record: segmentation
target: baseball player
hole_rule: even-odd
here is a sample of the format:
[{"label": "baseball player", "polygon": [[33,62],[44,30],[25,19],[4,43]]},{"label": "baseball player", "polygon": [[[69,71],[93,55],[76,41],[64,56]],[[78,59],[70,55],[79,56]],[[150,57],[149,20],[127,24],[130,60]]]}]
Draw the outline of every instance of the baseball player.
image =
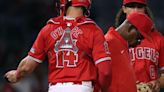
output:
[{"label": "baseball player", "polygon": [[[86,17],[89,12],[89,9],[91,4],[91,0],[61,0],[56,4],[60,9],[60,16],[55,18],[51,18],[48,22],[42,29],[39,33],[31,49],[28,54],[20,63],[16,70],[12,70],[6,73],[5,76],[9,81],[9,82],[13,83],[17,82],[26,75],[32,72],[39,64],[43,62],[46,56],[48,56],[48,60],[49,64],[48,69],[48,77],[49,87],[48,92],[93,92],[94,88],[94,84],[98,81],[102,89],[101,92],[106,92],[109,83],[108,80],[111,75],[111,67],[110,54],[102,30],[98,27],[94,21]],[[107,69],[109,71],[103,71]]]},{"label": "baseball player", "polygon": [[[152,39],[151,40],[143,39],[145,40],[141,41],[141,44],[134,48],[130,48],[129,51],[130,55],[133,65],[137,80],[135,80],[139,83],[142,82],[147,84],[152,87],[151,88],[151,89],[156,92],[159,92],[160,88],[160,87],[164,87],[163,85],[164,79],[164,57],[163,59],[164,51],[164,41],[162,35],[153,27],[150,36],[151,34]],[[150,10],[147,5],[147,0],[123,0],[123,5],[116,17],[116,26],[120,25],[121,24],[123,20],[125,20],[128,15],[133,12],[138,12],[147,14],[152,20],[152,16]],[[159,77],[158,75],[158,71],[160,72]],[[142,20],[141,23],[143,22]],[[146,29],[148,29],[147,27]]]},{"label": "baseball player", "polygon": [[[131,13],[123,23],[118,27],[117,28],[111,27],[105,36],[106,39],[109,45],[110,53],[111,51],[112,65],[112,81],[111,85],[108,90],[108,92],[137,92],[136,85],[135,73],[134,73],[132,65],[131,65],[128,51],[128,47],[134,47],[140,44],[140,43],[145,37],[145,39],[149,39],[152,37],[148,36],[151,34],[149,34],[153,25],[153,24],[150,18],[145,14],[134,12],[135,13]],[[140,21],[143,21],[143,24],[140,23]],[[149,29],[146,30],[147,26]]]}]

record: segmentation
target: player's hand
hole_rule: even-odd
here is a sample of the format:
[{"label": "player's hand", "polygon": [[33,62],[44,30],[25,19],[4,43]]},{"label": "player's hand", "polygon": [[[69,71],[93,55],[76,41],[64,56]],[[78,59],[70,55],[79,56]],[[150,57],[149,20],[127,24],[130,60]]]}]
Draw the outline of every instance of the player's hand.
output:
[{"label": "player's hand", "polygon": [[158,80],[154,80],[152,81],[151,81],[147,83],[151,88],[153,91],[154,92],[160,92],[160,82]]},{"label": "player's hand", "polygon": [[8,71],[4,76],[7,80],[8,82],[12,83],[16,83],[18,81],[17,74],[17,70],[10,70],[12,71]]}]

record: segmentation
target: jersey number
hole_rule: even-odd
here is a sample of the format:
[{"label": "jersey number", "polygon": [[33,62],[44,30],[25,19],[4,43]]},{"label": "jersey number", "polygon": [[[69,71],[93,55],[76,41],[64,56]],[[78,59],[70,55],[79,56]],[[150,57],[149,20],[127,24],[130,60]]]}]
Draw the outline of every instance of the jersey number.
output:
[{"label": "jersey number", "polygon": [[56,67],[60,68],[69,67],[76,67],[77,65],[76,64],[78,61],[78,54],[75,53],[71,51],[60,51],[62,52],[58,52],[56,56],[57,56],[57,61],[56,59],[57,62]]},{"label": "jersey number", "polygon": [[156,77],[156,73],[155,66],[151,65],[150,66],[150,75],[151,79],[155,79]]}]

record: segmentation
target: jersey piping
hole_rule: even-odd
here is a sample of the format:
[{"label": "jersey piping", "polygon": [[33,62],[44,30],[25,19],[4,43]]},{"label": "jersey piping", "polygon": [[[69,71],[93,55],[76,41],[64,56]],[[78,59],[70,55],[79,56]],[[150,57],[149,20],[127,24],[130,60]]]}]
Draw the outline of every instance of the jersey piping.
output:
[{"label": "jersey piping", "polygon": [[94,63],[97,64],[98,64],[104,61],[112,60],[111,59],[111,57],[106,57],[104,58],[99,59]]}]

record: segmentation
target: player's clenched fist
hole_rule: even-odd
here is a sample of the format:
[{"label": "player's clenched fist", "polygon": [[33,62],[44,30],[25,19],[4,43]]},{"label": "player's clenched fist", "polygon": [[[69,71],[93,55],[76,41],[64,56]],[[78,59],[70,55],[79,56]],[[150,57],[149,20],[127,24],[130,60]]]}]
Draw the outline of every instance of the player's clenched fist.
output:
[{"label": "player's clenched fist", "polygon": [[18,76],[17,78],[18,73],[17,70],[12,70],[8,72],[7,72],[4,77],[10,82],[12,83],[16,83],[18,80]]}]

